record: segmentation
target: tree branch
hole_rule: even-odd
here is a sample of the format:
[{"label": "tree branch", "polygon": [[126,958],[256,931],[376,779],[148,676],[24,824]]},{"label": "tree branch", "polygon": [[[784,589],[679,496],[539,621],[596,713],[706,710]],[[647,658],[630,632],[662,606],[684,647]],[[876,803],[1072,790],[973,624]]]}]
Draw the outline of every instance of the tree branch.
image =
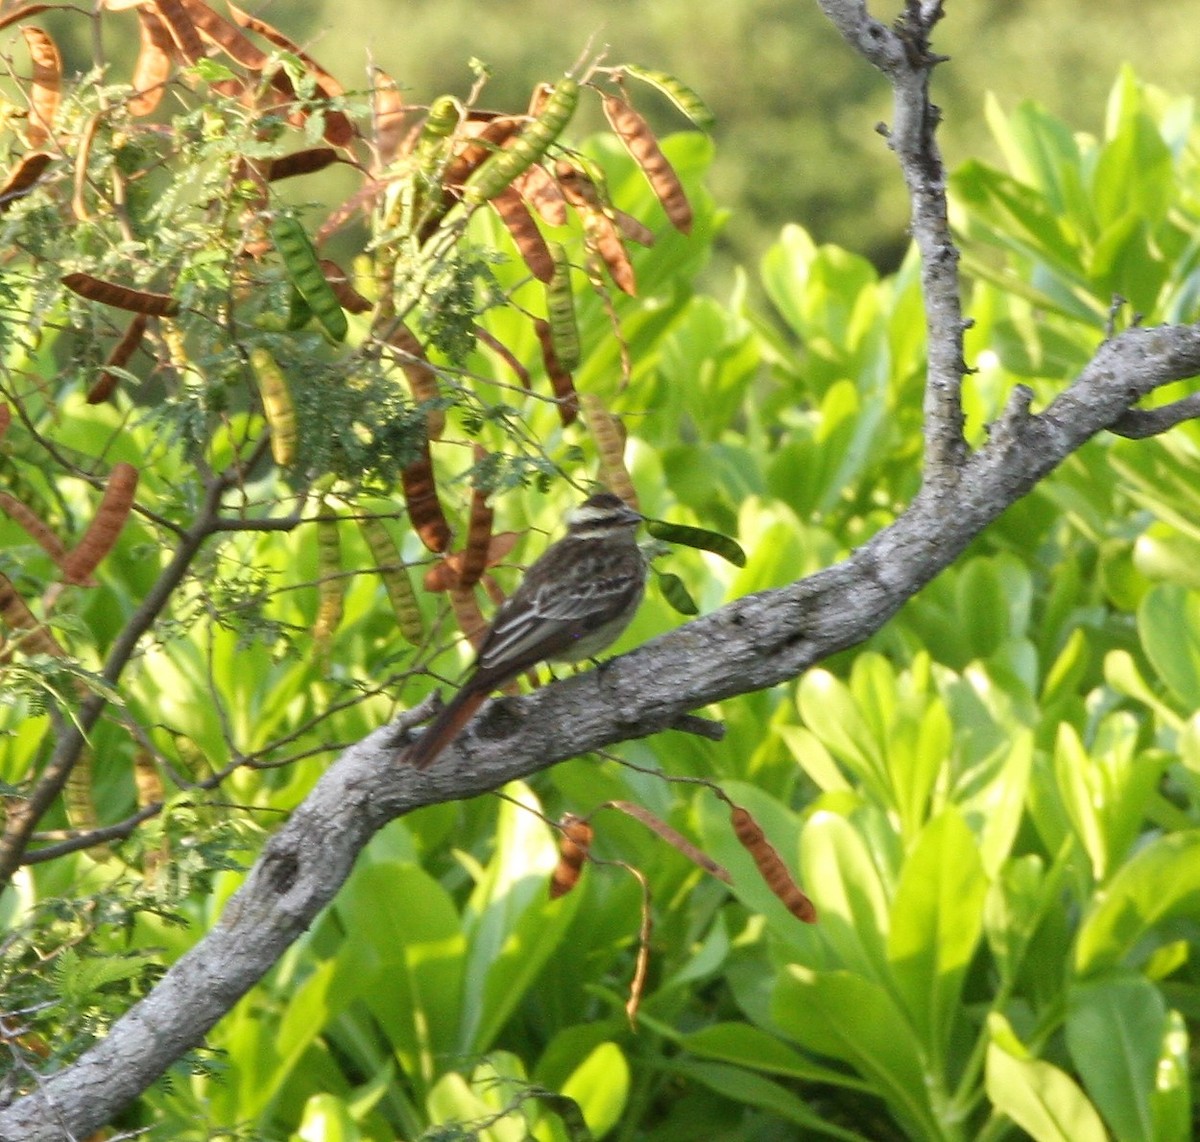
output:
[{"label": "tree branch", "polygon": [[745,597],[601,666],[521,698],[492,701],[432,770],[422,773],[395,764],[394,729],[386,726],[343,753],[265,849],[217,925],[166,973],[155,989],[73,1065],[43,1080],[37,1089],[0,1112],[0,1141],[53,1142],[66,1128],[81,1137],[105,1123],[205,1034],[268,969],[335,896],[363,846],[387,822],[421,806],[478,795],[573,756],[667,729],[690,711],[719,700],[788,681],[833,652],[857,644],[879,629],[909,597],[953,561],[979,532],[1092,436],[1118,421],[1132,405],[1162,384],[1200,374],[1200,325],[1129,330],[1104,344],[1078,379],[1041,414],[1029,413],[1028,392],[1019,389],[985,446],[971,456],[956,489],[921,491],[904,515],[841,563],[790,586]]}]

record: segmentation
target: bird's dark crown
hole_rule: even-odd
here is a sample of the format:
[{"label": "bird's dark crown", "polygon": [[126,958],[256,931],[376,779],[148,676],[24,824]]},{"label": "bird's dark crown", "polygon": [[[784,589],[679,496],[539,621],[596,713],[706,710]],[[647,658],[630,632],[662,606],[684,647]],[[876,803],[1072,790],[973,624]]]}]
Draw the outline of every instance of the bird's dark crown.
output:
[{"label": "bird's dark crown", "polygon": [[591,496],[571,511],[567,518],[568,532],[573,535],[603,533],[614,529],[632,527],[641,522],[642,516],[612,492],[600,492]]}]

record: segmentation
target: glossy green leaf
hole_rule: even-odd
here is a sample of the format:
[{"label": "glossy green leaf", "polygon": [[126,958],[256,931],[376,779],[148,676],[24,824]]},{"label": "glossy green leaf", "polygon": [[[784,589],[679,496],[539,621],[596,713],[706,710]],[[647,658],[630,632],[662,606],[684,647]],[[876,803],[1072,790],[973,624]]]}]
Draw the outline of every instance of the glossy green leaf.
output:
[{"label": "glossy green leaf", "polygon": [[579,1065],[562,1086],[561,1093],[576,1103],[589,1129],[595,1137],[602,1138],[620,1121],[628,1100],[630,1084],[630,1068],[625,1055],[614,1042],[605,1042],[597,1046]]},{"label": "glossy green leaf", "polygon": [[727,1022],[714,1024],[680,1038],[680,1045],[693,1054],[711,1060],[730,1063],[783,1077],[815,1082],[823,1082],[862,1088],[861,1081],[850,1078],[844,1072],[825,1066],[788,1046],[777,1037],[748,1023]]},{"label": "glossy green leaf", "polygon": [[1164,584],[1154,588],[1147,594],[1138,610],[1138,632],[1147,655],[1162,679],[1185,706],[1192,710],[1200,707],[1200,595],[1177,586]]}]

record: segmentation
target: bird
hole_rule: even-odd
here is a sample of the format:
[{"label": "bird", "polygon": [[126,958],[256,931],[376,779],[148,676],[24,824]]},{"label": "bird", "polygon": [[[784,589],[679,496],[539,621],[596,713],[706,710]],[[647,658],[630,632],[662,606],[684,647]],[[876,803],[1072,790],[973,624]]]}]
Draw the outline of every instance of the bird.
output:
[{"label": "bird", "polygon": [[514,593],[503,602],[481,640],[473,667],[456,694],[403,756],[416,769],[427,769],[458,734],[490,694],[542,661],[577,662],[591,658],[614,642],[634,617],[645,591],[647,562],[636,540],[636,529],[644,518],[614,493],[603,491],[591,495],[567,514],[565,535],[553,544],[529,567]]}]

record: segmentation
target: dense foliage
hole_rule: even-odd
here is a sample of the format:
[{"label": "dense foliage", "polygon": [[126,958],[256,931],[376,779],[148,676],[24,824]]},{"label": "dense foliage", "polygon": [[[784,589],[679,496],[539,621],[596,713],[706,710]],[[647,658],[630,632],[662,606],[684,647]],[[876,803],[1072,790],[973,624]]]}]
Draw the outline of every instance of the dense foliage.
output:
[{"label": "dense foliage", "polygon": [[[1200,431],[1190,424],[1149,442],[1096,440],[1023,501],[872,641],[783,690],[723,703],[724,743],[665,733],[611,758],[579,758],[493,797],[420,810],[380,832],[334,905],[208,1040],[119,1123],[159,1138],[582,1138],[810,1138],[1191,1138],[1200,874],[1200,584],[1195,479]],[[8,622],[0,689],[0,776],[10,811],[35,785],[81,703],[112,699],[0,905],[5,1097],[73,1057],[215,921],[273,822],[299,804],[332,753],[417,700],[462,661],[445,590],[416,590],[418,645],[407,641],[360,521],[383,521],[411,583],[441,563],[418,538],[400,490],[434,412],[448,421],[434,456],[443,509],[461,536],[482,488],[515,546],[494,571],[505,585],[597,465],[596,436],[561,418],[530,318],[546,304],[526,257],[487,209],[446,214],[444,247],[422,246],[379,205],[346,240],[372,261],[355,279],[368,294],[389,241],[410,256],[386,281],[405,289],[441,395],[422,404],[372,318],[351,314],[344,344],[301,308],[278,242],[246,256],[260,226],[317,215],[246,169],[320,144],[331,107],[368,121],[363,95],[328,100],[302,58],[275,56],[295,88],[286,106],[213,89],[247,74],[225,62],[200,63],[154,127],[129,115],[126,88],[85,82],[62,102],[51,148],[91,133],[82,161],[60,165],[5,211],[3,397],[13,416],[0,444],[4,491],[76,545],[116,464],[138,468],[137,507],[99,567],[73,584],[12,513],[0,520],[0,569],[45,628]],[[733,533],[750,554],[743,570],[692,552],[670,557],[701,609],[828,565],[896,517],[918,484],[924,345],[914,262],[884,278],[863,258],[786,227],[756,271],[772,310],[751,310],[745,276],[725,302],[692,289],[722,220],[702,186],[712,147],[691,131],[663,143],[696,211],[691,237],[670,231],[638,165],[608,136],[581,148],[613,204],[654,226],[655,245],[629,249],[639,297],[613,290],[578,218],[553,231],[577,263],[574,303],[583,354],[573,384],[624,416],[627,463],[646,512]],[[1084,363],[1111,321],[1193,319],[1199,274],[1198,133],[1191,106],[1120,77],[1101,139],[1081,137],[1034,105],[988,115],[1008,169],[967,163],[953,185],[974,285],[965,403],[977,438],[1018,379],[1045,397]],[[62,287],[64,271],[172,295],[179,313],[153,321],[108,403],[86,402],[129,318]],[[711,783],[752,812],[817,906],[819,923],[803,926],[769,889],[736,839]],[[562,813],[588,814],[597,835],[580,886],[556,901],[547,894]],[[270,352],[294,398],[295,453],[270,456],[254,352]],[[649,809],[730,872],[728,887],[617,805]],[[196,550],[153,621],[138,626],[152,592],[193,535]],[[679,620],[653,592],[623,647]],[[650,953],[634,1027],[625,1011],[642,948]],[[105,672],[129,629],[140,636],[116,677]],[[75,839],[117,822],[106,843],[71,852]],[[200,534],[215,488],[225,507]]]}]

